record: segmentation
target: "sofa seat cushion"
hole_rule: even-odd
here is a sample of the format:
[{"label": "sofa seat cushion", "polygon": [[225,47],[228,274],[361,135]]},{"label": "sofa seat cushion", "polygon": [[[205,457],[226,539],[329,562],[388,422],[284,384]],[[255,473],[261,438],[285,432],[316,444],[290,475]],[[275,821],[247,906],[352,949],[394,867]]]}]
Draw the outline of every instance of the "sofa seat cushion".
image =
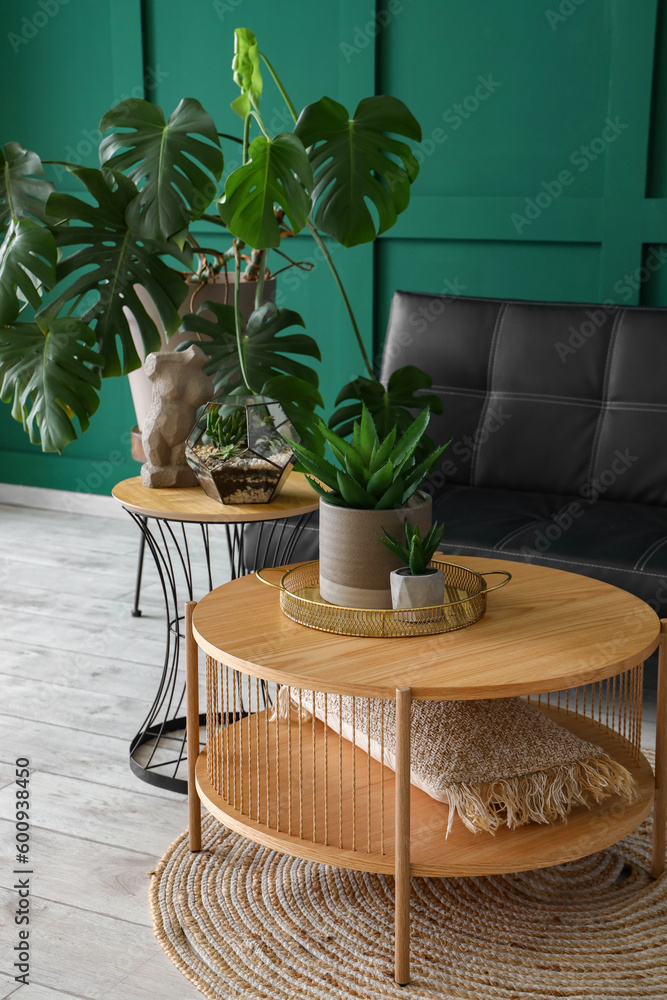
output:
[{"label": "sofa seat cushion", "polygon": [[661,507],[621,502],[606,502],[593,496],[585,498],[450,485],[435,501],[433,516],[446,525],[441,549],[446,553],[514,559],[546,565],[596,578],[624,589],[643,599],[660,615],[667,613],[667,510]]}]

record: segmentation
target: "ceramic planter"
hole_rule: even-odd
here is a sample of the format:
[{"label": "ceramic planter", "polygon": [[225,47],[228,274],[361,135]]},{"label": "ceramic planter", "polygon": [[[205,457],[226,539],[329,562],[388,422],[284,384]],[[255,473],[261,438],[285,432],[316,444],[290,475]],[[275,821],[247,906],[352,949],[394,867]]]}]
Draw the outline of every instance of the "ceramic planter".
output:
[{"label": "ceramic planter", "polygon": [[320,592],[324,600],[337,605],[360,608],[392,608],[390,573],[403,564],[379,541],[383,528],[396,539],[403,537],[405,521],[418,525],[422,538],[429,531],[432,520],[432,503],[429,495],[417,491],[406,507],[386,510],[363,510],[338,507],[320,498]]},{"label": "ceramic planter", "polygon": [[393,609],[401,609],[430,607],[444,603],[444,574],[442,570],[429,567],[423,575],[412,575],[408,567],[403,567],[390,573],[392,605]]}]

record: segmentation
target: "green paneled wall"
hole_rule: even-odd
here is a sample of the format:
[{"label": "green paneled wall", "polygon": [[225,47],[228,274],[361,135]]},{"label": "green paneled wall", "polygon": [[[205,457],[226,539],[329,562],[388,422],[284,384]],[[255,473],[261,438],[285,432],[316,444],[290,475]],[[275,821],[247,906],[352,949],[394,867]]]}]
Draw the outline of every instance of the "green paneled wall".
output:
[{"label": "green paneled wall", "polygon": [[[258,0],[70,0],[0,1],[4,52],[0,65],[2,93],[11,96],[0,113],[2,141],[17,139],[47,158],[74,158],[95,165],[99,117],[116,100],[143,92],[170,112],[182,95],[199,98],[223,130],[238,131],[238,121],[227,105],[233,94],[229,70],[235,26],[246,25],[255,30],[298,106],[328,93],[352,108],[366,94],[388,92],[403,97],[421,122],[425,136],[417,153],[423,165],[410,208],[375,246],[334,253],[370,348],[379,358],[392,292],[399,288],[533,299],[667,303],[667,158],[667,0],[384,0],[373,7],[371,0],[284,0],[279,4]],[[138,471],[129,456],[128,429],[135,422],[126,379],[105,382],[101,405],[89,431],[60,457],[41,455],[3,408],[0,412],[0,481],[107,493],[115,480]],[[321,378],[328,408],[339,386],[361,370],[347,320],[327,272],[308,237],[291,244],[292,255],[316,263],[312,273],[289,272],[280,280],[280,301],[301,312],[323,351]],[[284,113],[280,96],[268,81],[263,111],[274,102],[277,127]],[[201,229],[208,243],[221,237]]]}]

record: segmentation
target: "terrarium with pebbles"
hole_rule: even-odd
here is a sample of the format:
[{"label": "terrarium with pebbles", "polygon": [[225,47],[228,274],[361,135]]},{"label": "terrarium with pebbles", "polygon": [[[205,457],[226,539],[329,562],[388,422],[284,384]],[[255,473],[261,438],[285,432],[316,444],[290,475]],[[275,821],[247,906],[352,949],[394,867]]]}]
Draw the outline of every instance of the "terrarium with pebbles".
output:
[{"label": "terrarium with pebbles", "polygon": [[260,395],[218,397],[204,406],[186,442],[186,459],[207,495],[225,504],[267,503],[274,499],[280,491],[294,465],[294,454],[288,440],[300,440],[279,402]]}]

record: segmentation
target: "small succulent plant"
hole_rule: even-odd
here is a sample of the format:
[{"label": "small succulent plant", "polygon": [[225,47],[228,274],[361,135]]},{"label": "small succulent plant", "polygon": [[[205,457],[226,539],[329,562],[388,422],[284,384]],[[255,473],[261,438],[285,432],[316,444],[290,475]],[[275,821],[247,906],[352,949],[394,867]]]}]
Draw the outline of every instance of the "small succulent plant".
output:
[{"label": "small succulent plant", "polygon": [[396,426],[381,442],[369,410],[363,405],[361,420],[354,423],[352,444],[338,436],[320,420],[319,429],[324,436],[339,467],[295,442],[290,443],[301,464],[315,479],[308,477],[314,489],[330,503],[338,506],[357,509],[386,509],[404,506],[430,472],[447,445],[437,448],[422,461],[416,463],[415,452],[427,428],[430,417],[429,408],[425,409],[398,440]]},{"label": "small succulent plant", "polygon": [[390,551],[409,567],[411,576],[423,576],[429,566],[430,562],[442,539],[445,526],[434,523],[422,541],[418,525],[413,525],[406,521],[405,528],[406,544],[404,545],[395,540],[390,534],[383,529],[384,538],[378,538]]},{"label": "small succulent plant", "polygon": [[222,416],[218,406],[211,406],[207,414],[206,433],[217,450],[212,457],[224,461],[228,460],[241,454],[246,448],[246,423],[244,411],[240,408]]}]

